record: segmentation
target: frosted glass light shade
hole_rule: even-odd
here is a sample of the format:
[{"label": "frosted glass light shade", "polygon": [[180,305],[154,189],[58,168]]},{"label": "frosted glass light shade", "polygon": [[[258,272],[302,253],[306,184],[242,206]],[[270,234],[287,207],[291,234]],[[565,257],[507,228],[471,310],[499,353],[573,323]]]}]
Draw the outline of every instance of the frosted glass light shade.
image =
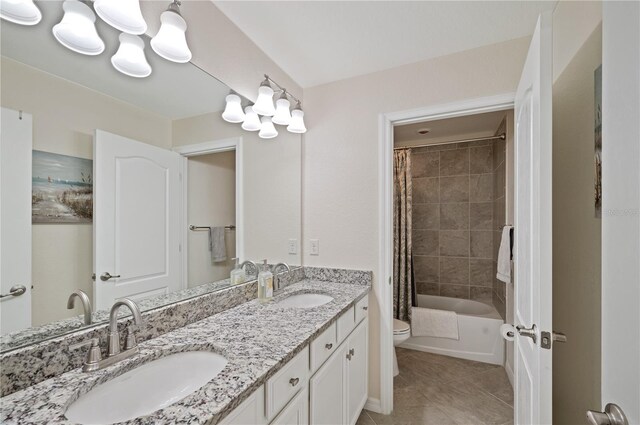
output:
[{"label": "frosted glass light shade", "polygon": [[292,116],[291,122],[287,128],[288,131],[294,133],[304,133],[307,131],[306,127],[304,123],[304,112],[298,106],[290,112]]},{"label": "frosted glass light shade", "polygon": [[274,91],[268,84],[266,85],[263,83],[259,88],[258,97],[253,107],[253,109],[257,114],[265,116],[272,116],[275,114],[275,110],[273,102],[273,97]]},{"label": "frosted glass light shade", "polygon": [[161,13],[161,25],[160,29],[156,35],[151,41],[151,47],[158,55],[167,60],[179,63],[185,63],[191,61],[192,54],[187,44],[185,35],[187,27],[186,22],[179,13],[171,10]]},{"label": "frosted glass light shade", "polygon": [[290,107],[290,103],[284,94],[276,101],[276,110],[272,120],[275,124],[282,125],[289,125],[292,119],[289,107]]},{"label": "frosted glass light shade", "polygon": [[98,34],[95,25],[96,16],[89,6],[77,0],[66,0],[63,4],[64,15],[60,23],[54,26],[52,30],[54,36],[62,45],[75,52],[87,55],[98,55],[104,51],[105,45],[103,41]]},{"label": "frosted glass light shade", "polygon": [[239,96],[235,94],[230,94],[226,96],[226,105],[222,117],[225,121],[232,123],[239,123],[244,121],[245,115],[242,109],[241,100]]},{"label": "frosted glass light shade", "polygon": [[258,114],[254,111],[252,106],[248,106],[244,108],[245,114],[245,118],[241,128],[247,131],[257,131],[261,129],[261,122]]},{"label": "frosted glass light shade", "polygon": [[146,32],[147,25],[142,15],[140,7],[139,0],[94,0],[94,8],[99,17],[109,25],[123,32],[136,35],[140,35]]},{"label": "frosted glass light shade", "polygon": [[144,52],[144,42],[140,37],[126,33],[121,33],[119,37],[120,45],[116,53],[111,59],[111,63],[117,70],[126,75],[138,78],[143,78],[149,76],[152,71],[151,67],[147,61]]},{"label": "frosted glass light shade", "polygon": [[4,19],[11,22],[22,25],[29,25],[29,26],[38,24],[42,20],[42,15],[38,7],[34,4],[33,0],[0,0],[0,18]]},{"label": "frosted glass light shade", "polygon": [[275,138],[278,134],[278,133],[270,117],[263,116],[261,119],[261,127],[258,135],[260,138],[267,139]]}]

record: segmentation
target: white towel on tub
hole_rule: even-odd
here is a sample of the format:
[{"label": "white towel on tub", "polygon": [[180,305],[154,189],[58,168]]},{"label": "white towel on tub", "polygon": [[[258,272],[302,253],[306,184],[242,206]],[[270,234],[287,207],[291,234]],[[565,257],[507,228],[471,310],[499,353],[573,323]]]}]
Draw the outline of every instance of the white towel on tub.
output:
[{"label": "white towel on tub", "polygon": [[503,228],[499,250],[498,255],[496,278],[507,283],[511,282],[511,237],[510,237],[512,226],[504,226]]},{"label": "white towel on tub", "polygon": [[425,336],[445,338],[459,340],[457,313],[455,311],[431,309],[430,308],[412,307],[411,330],[413,336]]}]

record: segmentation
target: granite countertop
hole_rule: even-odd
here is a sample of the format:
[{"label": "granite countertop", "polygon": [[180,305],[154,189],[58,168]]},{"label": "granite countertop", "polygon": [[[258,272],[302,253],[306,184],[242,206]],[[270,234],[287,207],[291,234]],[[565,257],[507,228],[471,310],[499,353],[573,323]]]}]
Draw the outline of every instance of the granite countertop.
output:
[{"label": "granite countertop", "polygon": [[[95,386],[149,361],[173,353],[197,350],[213,351],[227,357],[228,363],[222,372],[200,389],[180,401],[146,416],[127,422],[133,424],[183,423],[198,424],[215,424],[230,412],[332,323],[337,317],[369,292],[371,286],[305,279],[280,291],[271,303],[260,304],[256,299],[140,344],[140,354],[97,372],[85,373],[76,369],[0,399],[0,421],[7,424],[48,423],[70,424],[63,414],[72,402]],[[308,309],[278,307],[277,301],[292,294],[309,292],[329,294],[334,300],[324,305]]]}]

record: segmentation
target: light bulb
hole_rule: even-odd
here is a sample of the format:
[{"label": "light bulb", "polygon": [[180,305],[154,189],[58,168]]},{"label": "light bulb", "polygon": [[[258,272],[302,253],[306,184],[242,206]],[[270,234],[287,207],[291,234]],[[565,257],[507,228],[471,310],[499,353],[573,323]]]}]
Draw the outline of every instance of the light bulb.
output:
[{"label": "light bulb", "polygon": [[274,91],[270,86],[268,80],[262,82],[259,88],[258,97],[253,107],[253,109],[257,114],[265,116],[272,116],[275,114],[275,110],[273,102],[273,97]]},{"label": "light bulb", "polygon": [[270,117],[263,116],[261,119],[261,127],[259,133],[259,137],[264,139],[268,139],[275,138],[278,134],[278,133]]},{"label": "light bulb", "polygon": [[149,76],[152,71],[151,67],[147,61],[144,52],[144,42],[140,37],[126,33],[121,33],[119,37],[120,45],[116,53],[111,59],[112,64],[117,70],[126,75],[138,78],[143,78]]},{"label": "light bulb", "polygon": [[283,92],[276,102],[276,110],[272,120],[275,124],[282,125],[289,125],[291,121],[291,114],[289,109],[290,103],[287,98],[286,91]]},{"label": "light bulb", "polygon": [[7,21],[22,25],[27,25],[29,26],[38,24],[42,20],[42,15],[38,7],[34,4],[33,0],[0,0],[0,18],[7,20]]},{"label": "light bulb", "polygon": [[105,48],[105,44],[99,36],[95,26],[95,15],[89,6],[77,0],[66,0],[63,4],[64,15],[60,23],[54,26],[52,30],[54,36],[62,45],[75,52],[87,55],[98,55],[103,52]]},{"label": "light bulb", "polygon": [[304,133],[307,131],[306,127],[304,123],[304,113],[301,107],[300,102],[298,102],[295,108],[291,112],[292,117],[291,122],[287,128],[288,131],[294,133]]},{"label": "light bulb", "polygon": [[249,131],[257,131],[261,129],[261,123],[258,114],[254,111],[252,106],[246,106],[244,110],[245,112],[245,117],[244,121],[242,125],[242,129]]},{"label": "light bulb", "polygon": [[147,25],[142,15],[140,7],[139,0],[94,0],[94,8],[99,17],[109,25],[123,32],[136,35],[140,35],[145,33],[147,29]]},{"label": "light bulb", "polygon": [[151,41],[151,47],[158,55],[167,60],[179,63],[185,63],[191,60],[192,54],[187,44],[185,35],[187,27],[186,22],[179,12],[178,4],[175,0],[164,13],[161,14],[161,25],[160,29],[156,35]]},{"label": "light bulb", "polygon": [[234,94],[230,94],[226,96],[226,106],[224,111],[221,117],[226,121],[232,123],[239,123],[244,121],[245,115],[242,109],[241,103],[241,99],[238,95]]}]

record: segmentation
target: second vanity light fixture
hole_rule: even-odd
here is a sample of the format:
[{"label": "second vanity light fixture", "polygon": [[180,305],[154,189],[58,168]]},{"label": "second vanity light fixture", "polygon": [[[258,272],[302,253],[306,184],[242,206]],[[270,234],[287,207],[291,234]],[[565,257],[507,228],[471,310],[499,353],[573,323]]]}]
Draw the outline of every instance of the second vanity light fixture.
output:
[{"label": "second vanity light fixture", "polygon": [[[242,128],[247,131],[259,131],[259,137],[269,139],[277,136],[278,132],[274,124],[285,126],[290,133],[303,133],[307,131],[304,121],[304,113],[302,109],[300,100],[279,85],[266,74],[265,79],[260,85],[256,102],[252,105],[242,107],[240,96],[232,92],[226,98],[226,105],[222,117],[226,121],[232,123],[242,123]],[[296,106],[290,111],[290,98],[296,102]],[[279,94],[274,106],[273,98],[275,93]],[[276,92],[272,87],[276,86]]]},{"label": "second vanity light fixture", "polygon": [[[140,36],[146,32],[147,24],[141,12],[139,0],[65,0],[63,4],[64,15],[61,21],[52,28],[52,32],[57,41],[65,47],[77,53],[92,56],[101,54],[105,49],[105,44],[95,27],[96,14],[106,23],[121,32],[119,39],[119,47],[111,62],[115,69],[128,76],[143,78],[149,76],[152,71],[144,52],[145,42]],[[179,10],[182,0],[173,0],[166,11],[160,15],[161,25],[160,30],[151,40],[150,44],[155,53],[167,60],[178,63],[190,62],[192,55],[185,37],[187,25]],[[41,12],[32,0],[0,0],[0,18],[21,25],[37,25],[41,20],[42,16]]]}]

